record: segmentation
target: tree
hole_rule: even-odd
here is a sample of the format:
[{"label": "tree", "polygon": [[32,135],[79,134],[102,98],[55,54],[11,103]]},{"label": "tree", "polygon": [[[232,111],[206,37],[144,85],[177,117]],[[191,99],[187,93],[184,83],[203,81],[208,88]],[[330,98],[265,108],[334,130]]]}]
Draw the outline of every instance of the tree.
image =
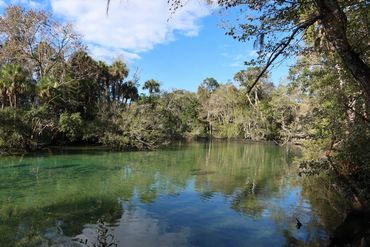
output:
[{"label": "tree", "polygon": [[[6,64],[2,69],[0,73],[0,89],[8,98],[9,103],[10,107],[15,108],[17,107],[18,100],[18,96],[29,88],[29,81],[27,72],[20,66],[15,64]],[[5,98],[3,98],[3,107],[5,103]]]},{"label": "tree", "polygon": [[220,85],[217,81],[217,80],[211,77],[204,79],[202,83],[198,87],[197,93],[200,101],[205,101],[209,98],[211,94],[215,92]]},{"label": "tree", "polygon": [[109,68],[110,77],[111,81],[111,86],[110,84],[112,96],[113,101],[114,100],[119,100],[119,87],[123,82],[123,80],[127,77],[129,72],[127,67],[125,63],[124,62],[120,60],[117,60],[113,62],[113,63]]},{"label": "tree", "polygon": [[159,82],[155,81],[157,80],[151,79],[147,81],[144,84],[143,89],[145,89],[149,90],[149,94],[152,95],[155,93],[159,93],[160,91],[160,86]]},{"label": "tree", "polygon": [[59,73],[64,67],[64,61],[69,57],[77,50],[81,48],[81,43],[79,37],[74,31],[71,25],[63,25],[53,19],[49,13],[42,11],[27,10],[18,6],[11,6],[6,9],[4,14],[0,18],[0,33],[2,34],[0,38],[1,51],[0,56],[0,64],[11,63],[26,64],[28,71],[32,72],[32,75],[37,76],[37,79],[47,76],[49,76],[53,73]]},{"label": "tree", "polygon": [[155,149],[169,141],[170,137],[169,127],[168,123],[164,117],[158,117],[162,113],[148,104],[136,105],[136,104],[121,110],[112,118],[112,122],[108,129],[104,134],[101,141],[106,145],[110,146],[115,149]]},{"label": "tree", "polygon": [[203,87],[210,93],[214,92],[219,86],[219,84],[217,80],[211,77],[209,78],[204,79],[201,85],[199,86],[202,87]]},{"label": "tree", "polygon": [[[325,171],[337,178],[338,183],[348,198],[352,197],[358,206],[363,206],[370,201],[369,195],[370,181],[369,165],[370,139],[370,123],[366,106],[366,99],[360,96],[362,91],[354,85],[352,76],[343,72],[337,65],[335,60],[329,59],[323,60],[320,66],[316,65],[321,59],[318,54],[310,54],[310,56],[301,57],[297,64],[291,71],[291,80],[290,91],[301,91],[301,97],[293,99],[295,105],[301,105],[292,127],[286,125],[288,132],[294,133],[294,124],[304,136],[303,158],[300,162],[301,171],[305,174],[315,174]],[[280,107],[286,108],[289,104],[281,102]],[[283,112],[277,108],[274,112]],[[275,100],[274,105],[280,105]],[[294,95],[290,92],[289,96]]]},{"label": "tree", "polygon": [[230,84],[222,84],[211,94],[209,94],[209,97],[200,99],[201,107],[199,111],[199,116],[201,120],[207,124],[207,132],[210,137],[238,137],[238,130],[236,130],[235,125],[233,125],[235,117],[234,113],[237,108],[242,105],[239,96],[238,89],[234,85]]},{"label": "tree", "polygon": [[[287,57],[305,51],[311,50],[314,44],[318,44],[321,49],[325,49],[331,53],[332,49],[341,58],[344,68],[349,71],[359,84],[370,106],[370,70],[368,57],[370,49],[368,44],[369,32],[367,28],[369,24],[368,14],[369,8],[367,1],[361,1],[315,0],[311,1],[307,0],[266,0],[262,1],[250,0],[217,0],[217,4],[225,8],[240,8],[240,12],[244,14],[246,18],[237,18],[238,24],[231,27],[227,34],[240,41],[255,39],[258,50],[258,58],[249,62],[248,64],[265,64],[265,66],[251,85],[250,90],[254,87],[266,71],[276,62],[279,57]],[[173,13],[184,4],[184,0],[170,0],[170,9]],[[300,41],[302,37],[306,41],[303,46]],[[216,1],[206,0],[211,3]],[[306,42],[312,40],[317,42]]]},{"label": "tree", "polygon": [[128,99],[130,100],[130,104],[133,101],[137,100],[139,98],[137,85],[134,80],[131,80],[124,84],[128,85],[127,86],[127,89],[125,97],[126,97],[126,104]]},{"label": "tree", "polygon": [[75,92],[76,98],[76,111],[80,112],[81,116],[85,119],[87,118],[92,119],[95,114],[97,110],[97,104],[103,93],[104,89],[103,85],[99,81],[99,75],[100,69],[98,64],[85,50],[80,50],[71,56],[68,62],[68,75],[71,79],[75,87],[76,93]]},{"label": "tree", "polygon": [[66,139],[67,137],[70,142],[73,142],[77,140],[81,135],[82,124],[82,120],[80,114],[78,113],[66,114],[68,113],[62,113],[60,116],[58,130],[65,135]]},{"label": "tree", "polygon": [[109,67],[105,62],[99,61],[98,64],[99,73],[98,75],[98,79],[103,89],[104,87],[104,92],[106,100],[109,104],[111,102],[110,93],[110,78]]},{"label": "tree", "polygon": [[50,77],[42,77],[38,82],[36,86],[36,92],[38,97],[41,101],[41,103],[48,104],[52,103],[52,101],[56,99],[57,95],[58,84],[57,81]]},{"label": "tree", "polygon": [[199,120],[198,115],[200,107],[198,98],[195,93],[188,92],[184,90],[175,90],[172,92],[164,92],[158,100],[158,107],[161,111],[161,118],[166,118],[169,126],[170,127],[168,131],[171,132],[171,136],[175,137],[182,137],[196,135],[194,136],[199,136],[203,134],[203,127]]},{"label": "tree", "polygon": [[[260,67],[248,67],[247,69],[237,72],[234,76],[234,80],[237,81],[242,89],[247,91],[246,96],[247,97],[250,104],[254,104],[255,105],[257,104],[259,100],[264,99],[271,97],[271,93],[273,88],[273,84],[270,80],[269,74],[264,74],[260,79],[260,84],[251,89],[250,88],[254,81],[261,71],[263,69]],[[247,94],[251,93],[255,97],[252,99],[250,99],[249,95]]]}]

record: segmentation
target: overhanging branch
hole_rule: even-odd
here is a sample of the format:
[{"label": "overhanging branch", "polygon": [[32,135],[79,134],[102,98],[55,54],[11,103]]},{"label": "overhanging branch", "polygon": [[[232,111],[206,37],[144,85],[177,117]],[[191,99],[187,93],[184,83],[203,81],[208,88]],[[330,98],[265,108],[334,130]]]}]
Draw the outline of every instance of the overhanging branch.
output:
[{"label": "overhanging branch", "polygon": [[267,70],[273,63],[282,53],[288,46],[298,33],[302,30],[306,29],[310,26],[314,24],[316,21],[320,19],[320,16],[316,16],[298,25],[293,31],[290,36],[287,37],[282,40],[275,48],[272,52],[267,61],[266,64],[255,80],[249,88],[247,92],[249,94]]}]

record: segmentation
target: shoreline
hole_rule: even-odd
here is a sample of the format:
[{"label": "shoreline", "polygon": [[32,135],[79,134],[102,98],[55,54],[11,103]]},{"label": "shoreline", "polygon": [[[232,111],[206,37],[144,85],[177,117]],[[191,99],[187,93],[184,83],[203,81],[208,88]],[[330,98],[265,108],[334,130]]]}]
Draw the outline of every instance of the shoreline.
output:
[{"label": "shoreline", "polygon": [[155,151],[164,149],[169,146],[179,143],[202,142],[200,143],[225,142],[229,142],[257,144],[266,144],[278,146],[282,147],[285,146],[292,146],[298,148],[302,147],[293,142],[288,142],[281,145],[275,141],[267,140],[254,140],[239,138],[221,138],[211,137],[213,138],[205,137],[193,137],[191,138],[180,138],[171,140],[166,144],[162,145],[155,149],[134,149],[136,148],[119,149],[113,148],[109,146],[101,144],[77,144],[55,145],[45,146],[32,150],[28,150],[6,151],[0,150],[0,157],[17,156],[28,156],[48,154],[53,154],[55,153],[60,154],[66,152],[102,151],[105,152],[130,152],[151,151]]}]

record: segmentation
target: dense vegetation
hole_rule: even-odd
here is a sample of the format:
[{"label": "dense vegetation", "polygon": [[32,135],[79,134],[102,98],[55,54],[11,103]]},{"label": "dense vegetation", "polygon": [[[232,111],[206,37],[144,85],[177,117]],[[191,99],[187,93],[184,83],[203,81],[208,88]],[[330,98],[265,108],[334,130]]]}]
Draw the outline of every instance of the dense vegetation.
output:
[{"label": "dense vegetation", "polygon": [[[362,204],[367,200],[370,177],[370,136],[369,103],[366,90],[353,73],[333,50],[321,32],[309,26],[304,40],[306,45],[295,67],[291,69],[289,81],[277,87],[273,85],[265,72],[261,78],[264,68],[256,64],[236,73],[231,83],[221,83],[212,78],[206,78],[200,85],[196,93],[180,90],[161,92],[159,83],[154,79],[143,83],[142,89],[148,91],[147,95],[139,93],[139,75],[131,75],[124,61],[118,59],[110,65],[93,59],[71,26],[59,24],[50,14],[40,11],[27,10],[15,6],[7,8],[0,20],[1,43],[0,64],[0,97],[1,102],[0,119],[0,150],[4,153],[31,151],[48,145],[71,144],[93,144],[106,145],[116,149],[154,149],[174,139],[183,138],[240,138],[254,140],[270,140],[280,144],[291,142],[302,145],[304,151],[300,165],[303,173],[315,174],[321,171],[333,172],[358,203]],[[367,9],[360,5],[352,7],[348,38],[355,50],[367,64],[369,63],[368,24]],[[365,38],[358,39],[358,32]],[[266,54],[271,53],[267,47]]]}]

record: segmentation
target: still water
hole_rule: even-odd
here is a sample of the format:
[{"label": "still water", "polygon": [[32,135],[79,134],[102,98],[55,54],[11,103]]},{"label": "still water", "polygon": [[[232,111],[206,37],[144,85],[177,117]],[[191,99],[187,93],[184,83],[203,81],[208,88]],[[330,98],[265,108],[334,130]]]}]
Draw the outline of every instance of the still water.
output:
[{"label": "still water", "polygon": [[[22,157],[6,157],[0,159],[0,246],[109,246],[126,246],[130,247],[203,246],[215,247],[222,246],[321,246],[327,244],[331,232],[341,219],[341,213],[346,206],[317,178],[313,180],[300,178],[291,162],[295,154],[289,149],[269,144],[232,142],[193,143],[179,143],[154,152],[108,152],[100,150],[61,151]],[[298,230],[296,218],[303,224]]]}]

